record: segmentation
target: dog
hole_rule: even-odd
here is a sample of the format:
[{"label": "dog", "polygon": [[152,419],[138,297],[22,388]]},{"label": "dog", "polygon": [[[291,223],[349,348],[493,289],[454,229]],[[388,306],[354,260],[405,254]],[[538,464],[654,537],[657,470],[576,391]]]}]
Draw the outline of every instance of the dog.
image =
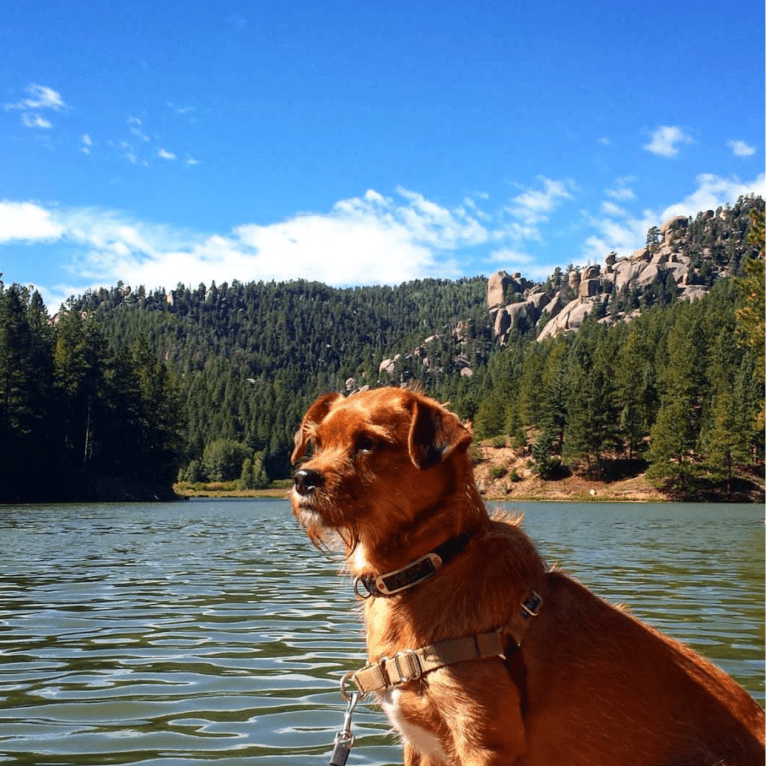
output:
[{"label": "dog", "polygon": [[368,665],[352,675],[361,694],[374,693],[404,743],[404,766],[760,766],[764,764],[764,711],[740,685],[695,652],[604,601],[559,569],[548,567],[515,518],[488,514],[474,480],[468,448],[473,436],[452,411],[417,391],[387,387],[349,395],[326,394],[310,405],[295,436],[294,463],[314,451],[296,470],[290,504],[296,517],[316,546],[331,546],[333,537],[343,542],[346,564],[364,604]]}]

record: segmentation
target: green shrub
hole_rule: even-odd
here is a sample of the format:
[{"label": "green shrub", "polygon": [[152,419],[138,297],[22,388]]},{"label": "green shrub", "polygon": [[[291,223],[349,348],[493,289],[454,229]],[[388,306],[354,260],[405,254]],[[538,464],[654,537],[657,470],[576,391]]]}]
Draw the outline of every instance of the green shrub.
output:
[{"label": "green shrub", "polygon": [[209,443],[205,448],[202,461],[207,480],[214,482],[238,480],[241,475],[244,460],[250,456],[250,451],[245,445],[230,439],[218,439]]}]

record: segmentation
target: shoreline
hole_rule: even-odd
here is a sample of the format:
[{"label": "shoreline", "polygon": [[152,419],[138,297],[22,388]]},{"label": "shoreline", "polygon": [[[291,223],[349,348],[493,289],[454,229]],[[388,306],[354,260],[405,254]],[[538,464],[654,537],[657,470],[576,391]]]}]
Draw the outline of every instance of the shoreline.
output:
[{"label": "shoreline", "polygon": [[[677,501],[649,486],[624,487],[631,480],[609,484],[602,482],[577,482],[578,488],[568,488],[560,486],[567,480],[555,480],[544,482],[538,479],[533,481],[534,485],[507,491],[494,487],[481,492],[482,498],[488,502],[509,502],[608,503],[665,503],[682,502],[764,504],[763,494],[759,497],[749,497],[741,495],[727,496],[723,494],[699,500],[689,500]],[[290,489],[283,487],[269,487],[271,488],[248,490],[224,489],[176,489],[176,493],[181,500],[194,499],[277,499],[288,500]],[[583,490],[582,483],[587,483],[587,488]]]},{"label": "shoreline", "polygon": [[[696,498],[680,499],[658,489],[645,475],[643,471],[632,471],[612,480],[597,480],[575,473],[555,479],[543,480],[534,474],[528,454],[487,440],[475,444],[474,476],[484,501],[521,502],[548,502],[601,503],[606,502],[661,503],[686,502],[764,504],[766,497],[765,485],[754,477],[745,479],[740,477],[736,483],[736,491],[728,492],[724,484],[706,486]],[[180,482],[172,488],[181,499],[196,498],[257,498],[288,499],[293,482],[287,478],[262,489],[238,489],[238,482],[198,484],[192,485]]]}]

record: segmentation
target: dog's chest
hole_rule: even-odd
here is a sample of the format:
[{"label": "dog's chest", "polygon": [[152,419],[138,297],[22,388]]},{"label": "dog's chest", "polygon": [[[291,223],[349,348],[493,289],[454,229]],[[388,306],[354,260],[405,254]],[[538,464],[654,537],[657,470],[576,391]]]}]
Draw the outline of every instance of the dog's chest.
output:
[{"label": "dog's chest", "polygon": [[378,694],[380,703],[389,720],[401,737],[404,743],[409,745],[423,755],[447,763],[447,757],[440,741],[435,734],[407,719],[402,708],[402,692],[396,688]]}]

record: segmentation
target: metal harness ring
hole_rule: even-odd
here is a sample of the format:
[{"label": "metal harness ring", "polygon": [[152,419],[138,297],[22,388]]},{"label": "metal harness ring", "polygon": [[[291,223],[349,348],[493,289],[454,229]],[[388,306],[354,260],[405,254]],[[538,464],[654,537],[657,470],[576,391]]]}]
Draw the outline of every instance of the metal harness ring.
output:
[{"label": "metal harness ring", "polygon": [[366,696],[365,693],[359,691],[350,693],[346,689],[349,680],[353,678],[355,674],[354,671],[349,671],[344,674],[340,682],[340,691],[342,696],[347,703],[351,702],[354,694],[358,695],[358,699],[360,700]]}]

